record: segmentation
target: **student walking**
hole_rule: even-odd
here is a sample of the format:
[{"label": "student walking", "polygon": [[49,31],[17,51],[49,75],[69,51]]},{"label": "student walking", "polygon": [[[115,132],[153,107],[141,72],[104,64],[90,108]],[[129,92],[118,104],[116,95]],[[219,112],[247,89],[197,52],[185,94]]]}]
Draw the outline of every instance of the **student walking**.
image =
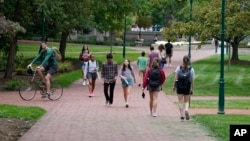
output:
[{"label": "student walking", "polygon": [[160,90],[161,91],[163,83],[165,82],[165,74],[163,70],[159,66],[159,60],[158,58],[154,58],[152,62],[152,64],[151,68],[148,68],[146,72],[146,74],[144,78],[142,91],[144,92],[144,91],[147,86],[148,92],[149,90],[150,102],[149,100],[150,115],[154,117],[157,117],[157,112],[156,114],[157,106],[157,101]]},{"label": "student walking", "polygon": [[88,85],[88,82],[86,77],[84,76],[86,76],[85,67],[89,59],[89,55],[90,53],[88,47],[88,45],[84,44],[81,51],[79,55],[79,59],[81,62],[82,74],[83,82],[82,84],[83,86]]},{"label": "student walking", "polygon": [[172,60],[171,59],[173,55],[173,46],[170,42],[170,40],[167,41],[169,42],[165,44],[166,54],[166,61],[167,67],[171,67],[172,66],[171,63]]},{"label": "student walking", "polygon": [[89,57],[90,59],[87,63],[85,67],[85,72],[87,72],[83,75],[87,75],[84,77],[87,78],[89,83],[88,87],[89,89],[89,97],[95,96],[94,95],[95,83],[97,78],[98,68],[99,70],[99,65],[97,61],[95,59],[94,55],[92,54],[91,53]]},{"label": "student walking", "polygon": [[123,64],[123,65],[120,70],[119,75],[121,79],[122,83],[123,93],[124,93],[125,107],[128,108],[129,106],[130,92],[132,87],[135,82],[136,84],[136,81],[133,68],[130,64],[130,61],[127,59],[126,59]]},{"label": "student walking", "polygon": [[165,49],[163,45],[164,44],[160,44],[158,48],[159,52],[158,56],[159,55],[158,57],[160,61],[159,63],[160,67],[160,68],[164,68],[164,64],[166,63],[166,54]]},{"label": "student walking", "polygon": [[137,73],[139,73],[138,78],[138,84],[139,82],[138,86],[140,87],[143,82],[143,79],[145,75],[148,62],[148,60],[145,56],[145,52],[143,51],[142,50],[141,55],[137,60],[137,63],[139,72]]},{"label": "student walking", "polygon": [[184,56],[183,59],[183,64],[177,67],[175,71],[176,74],[174,80],[174,85],[173,89],[174,91],[176,90],[177,92],[179,109],[180,111],[181,121],[184,121],[184,114],[186,119],[187,120],[191,119],[190,118],[188,110],[189,106],[189,100],[190,96],[193,92],[194,88],[194,81],[195,73],[193,68],[188,65],[190,60],[188,56]]},{"label": "student walking", "polygon": [[148,67],[150,67],[151,69],[152,63],[154,58],[158,58],[159,56],[157,52],[155,50],[154,52],[154,47],[152,46],[150,46],[150,53],[148,55]]},{"label": "student walking", "polygon": [[[104,86],[104,96],[105,94],[106,103],[104,104],[111,106],[113,103],[113,98],[114,90],[116,82],[116,81],[118,74],[118,67],[117,63],[113,61],[113,55],[110,53],[106,55],[106,57],[107,61],[102,64],[101,78],[102,78]],[[109,93],[108,91],[109,88]]]}]

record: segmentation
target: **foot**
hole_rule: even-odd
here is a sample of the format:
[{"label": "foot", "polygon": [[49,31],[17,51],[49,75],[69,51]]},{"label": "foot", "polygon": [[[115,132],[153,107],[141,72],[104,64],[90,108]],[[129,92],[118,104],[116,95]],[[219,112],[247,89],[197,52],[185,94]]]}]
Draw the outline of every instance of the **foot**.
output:
[{"label": "foot", "polygon": [[169,67],[172,67],[171,63],[170,65],[169,63]]},{"label": "foot", "polygon": [[138,84],[138,87],[142,86],[140,85],[142,84]]},{"label": "foot", "polygon": [[189,120],[190,118],[188,111],[185,111],[185,114],[186,120]]},{"label": "foot", "polygon": [[153,112],[152,115],[153,117],[157,117],[157,114]]},{"label": "foot", "polygon": [[109,104],[109,102],[107,100],[105,103],[105,106],[108,106]]},{"label": "foot", "polygon": [[92,97],[92,93],[89,93],[89,97]]},{"label": "foot", "polygon": [[179,118],[181,119],[181,122],[184,122],[184,117]]},{"label": "foot", "polygon": [[82,85],[85,86],[86,85],[86,81],[83,81]]},{"label": "foot", "polygon": [[42,97],[40,98],[49,98],[47,97],[51,94],[49,93],[45,93],[47,94],[42,94]]},{"label": "foot", "polygon": [[153,114],[151,110],[149,113],[149,116],[152,116]]},{"label": "foot", "polygon": [[93,91],[90,95],[93,97],[94,95]]},{"label": "foot", "polygon": [[89,83],[90,82],[86,81],[86,85],[89,85]]},{"label": "foot", "polygon": [[127,104],[126,102],[125,107],[128,108],[129,106],[128,102]]}]

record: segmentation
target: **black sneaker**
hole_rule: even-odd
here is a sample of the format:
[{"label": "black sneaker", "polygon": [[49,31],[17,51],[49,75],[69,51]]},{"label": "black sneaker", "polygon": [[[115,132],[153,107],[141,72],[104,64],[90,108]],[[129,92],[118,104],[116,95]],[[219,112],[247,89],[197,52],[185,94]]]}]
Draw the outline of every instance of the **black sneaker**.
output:
[{"label": "black sneaker", "polygon": [[49,94],[45,93],[47,94],[42,94],[42,97],[40,98],[48,98]]},{"label": "black sneaker", "polygon": [[127,108],[130,106],[127,104],[124,106]]},{"label": "black sneaker", "polygon": [[181,122],[184,122],[184,117],[179,118],[181,119]]},{"label": "black sneaker", "polygon": [[185,111],[186,120],[189,120],[190,118],[188,111]]}]

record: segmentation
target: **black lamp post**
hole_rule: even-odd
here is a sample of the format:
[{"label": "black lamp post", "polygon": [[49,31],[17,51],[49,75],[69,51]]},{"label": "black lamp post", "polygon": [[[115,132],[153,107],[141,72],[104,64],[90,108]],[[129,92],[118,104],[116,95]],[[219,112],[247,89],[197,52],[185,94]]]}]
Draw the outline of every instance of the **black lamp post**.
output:
[{"label": "black lamp post", "polygon": [[41,41],[42,41],[46,40],[44,38],[44,24],[45,20],[44,15],[44,7],[42,7],[41,16]]},{"label": "black lamp post", "polygon": [[[191,34],[189,37],[189,44],[188,55],[190,59],[190,62],[189,62],[191,66]],[[192,19],[192,12],[193,0],[190,0],[190,17],[189,18],[191,22]]]},{"label": "black lamp post", "polygon": [[219,91],[219,98],[218,102],[219,100],[218,107],[218,114],[224,114],[224,100],[225,102],[224,97],[224,49],[225,27],[225,20],[224,22],[225,14],[225,0],[222,0],[221,17],[221,53],[220,70],[220,74]]},{"label": "black lamp post", "polygon": [[124,15],[124,30],[123,43],[123,58],[125,58],[125,54],[126,40],[126,15]]}]

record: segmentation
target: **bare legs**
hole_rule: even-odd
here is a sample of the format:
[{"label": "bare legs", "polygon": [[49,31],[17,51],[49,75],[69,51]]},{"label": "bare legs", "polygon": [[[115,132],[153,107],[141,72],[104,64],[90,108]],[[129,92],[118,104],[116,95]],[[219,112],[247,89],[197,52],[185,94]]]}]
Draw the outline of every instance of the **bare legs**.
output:
[{"label": "bare legs", "polygon": [[184,120],[184,117],[186,117],[186,120],[189,120],[189,115],[188,111],[189,103],[189,99],[190,95],[178,94],[178,98],[179,104],[178,102],[180,112],[181,120]]},{"label": "bare legs", "polygon": [[149,91],[150,98],[149,105],[150,110],[150,114],[155,117],[157,116],[156,112],[157,108],[157,101],[159,92],[157,92]]},{"label": "bare legs", "polygon": [[130,107],[129,106],[129,102],[130,96],[131,86],[124,87],[123,85],[123,89],[125,104],[126,108]]},{"label": "bare legs", "polygon": [[44,78],[43,72],[45,71],[44,67],[39,67],[41,68],[37,68],[37,71],[40,79],[44,84],[45,82],[46,88],[47,93],[50,93],[51,84],[50,81],[52,76],[50,75],[52,74],[47,73],[45,77]]},{"label": "bare legs", "polygon": [[95,82],[97,80],[93,79],[88,79],[89,85],[88,84],[89,93],[89,97],[90,97],[94,96]]}]

